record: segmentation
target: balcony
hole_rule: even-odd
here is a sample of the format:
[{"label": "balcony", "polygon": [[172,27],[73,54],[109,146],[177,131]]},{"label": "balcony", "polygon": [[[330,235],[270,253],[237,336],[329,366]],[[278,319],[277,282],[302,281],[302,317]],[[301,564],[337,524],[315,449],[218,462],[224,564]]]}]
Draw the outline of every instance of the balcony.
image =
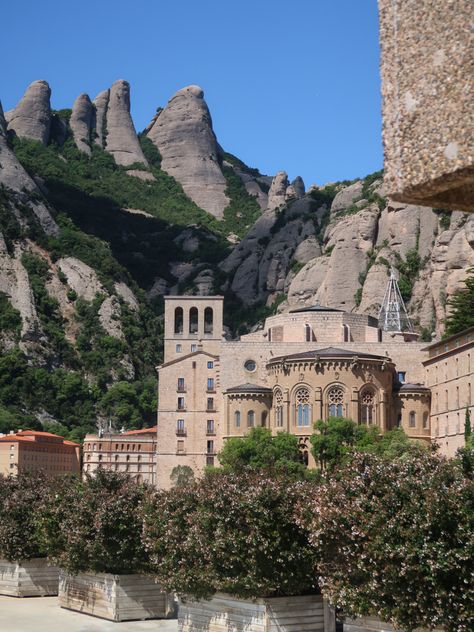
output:
[{"label": "balcony", "polygon": [[216,392],[216,391],[215,387],[211,389],[209,388],[206,389],[206,393],[209,394],[215,394]]},{"label": "balcony", "polygon": [[206,436],[216,436],[216,433],[215,429],[211,430],[207,429],[206,432]]},{"label": "balcony", "polygon": [[186,412],[186,410],[187,410],[185,406],[181,407],[178,406],[176,409],[176,412]]},{"label": "balcony", "polygon": [[176,390],[178,394],[179,393],[185,393],[187,392],[185,387],[180,387],[178,386]]},{"label": "balcony", "polygon": [[187,434],[186,429],[182,428],[177,428],[176,431],[176,435],[179,436],[186,436]]}]

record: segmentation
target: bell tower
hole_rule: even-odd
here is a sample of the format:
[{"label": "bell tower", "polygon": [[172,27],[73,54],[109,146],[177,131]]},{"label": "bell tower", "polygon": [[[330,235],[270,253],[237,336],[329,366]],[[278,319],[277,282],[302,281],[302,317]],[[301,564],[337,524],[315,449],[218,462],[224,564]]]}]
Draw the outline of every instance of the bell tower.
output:
[{"label": "bell tower", "polygon": [[201,349],[215,355],[219,354],[220,346],[223,336],[223,296],[165,296],[164,363],[177,359]]}]

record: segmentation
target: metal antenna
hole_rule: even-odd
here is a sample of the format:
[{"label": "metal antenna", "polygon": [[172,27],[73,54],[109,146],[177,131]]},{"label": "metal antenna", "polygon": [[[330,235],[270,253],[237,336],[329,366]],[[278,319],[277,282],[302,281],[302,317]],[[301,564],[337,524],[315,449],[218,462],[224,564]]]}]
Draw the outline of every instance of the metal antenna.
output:
[{"label": "metal antenna", "polygon": [[383,301],[379,314],[378,321],[379,328],[385,331],[400,332],[413,332],[414,330],[406,310],[405,305],[400,292],[395,273],[395,270],[391,267],[390,277],[388,282]]}]

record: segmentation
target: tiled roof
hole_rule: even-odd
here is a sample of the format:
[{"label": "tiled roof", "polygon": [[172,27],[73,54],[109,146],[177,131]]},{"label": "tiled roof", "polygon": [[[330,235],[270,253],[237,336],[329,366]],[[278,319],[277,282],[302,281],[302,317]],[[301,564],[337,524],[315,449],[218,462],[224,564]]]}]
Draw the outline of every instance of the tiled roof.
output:
[{"label": "tiled roof", "polygon": [[311,306],[307,306],[290,310],[289,309],[289,313],[312,312],[343,312],[344,310],[323,306],[319,304],[316,304]]},{"label": "tiled roof", "polygon": [[387,356],[377,355],[366,353],[361,351],[344,349],[333,347],[328,347],[321,349],[317,349],[305,352],[296,353],[284,356],[281,356],[270,359],[269,362],[279,362],[285,360],[289,361],[302,359],[303,360],[310,360],[315,358],[316,356],[322,358],[331,358],[336,357],[351,358],[356,356],[361,359],[391,360]]},{"label": "tiled roof", "polygon": [[229,388],[226,392],[229,393],[271,393],[272,389],[264,386],[252,384],[250,383],[246,383],[241,385]]},{"label": "tiled roof", "polygon": [[146,428],[145,428],[137,430],[133,430],[127,431],[122,433],[122,435],[131,435],[152,434],[156,434],[157,432],[157,426]]},{"label": "tiled roof", "polygon": [[430,389],[426,386],[424,384],[418,383],[405,383],[400,386],[399,391],[429,391]]},{"label": "tiled roof", "polygon": [[63,439],[64,437],[52,433],[40,431],[28,430],[29,429],[25,430],[22,430],[15,433],[18,436],[41,436],[59,438]]},{"label": "tiled roof", "polygon": [[80,444],[66,440],[61,436],[46,432],[29,430],[24,430],[12,434],[8,434],[4,436],[0,436],[0,442],[34,442],[36,437],[52,438],[56,439],[60,439],[62,441],[54,442],[58,445],[65,445],[77,447],[80,447]]}]

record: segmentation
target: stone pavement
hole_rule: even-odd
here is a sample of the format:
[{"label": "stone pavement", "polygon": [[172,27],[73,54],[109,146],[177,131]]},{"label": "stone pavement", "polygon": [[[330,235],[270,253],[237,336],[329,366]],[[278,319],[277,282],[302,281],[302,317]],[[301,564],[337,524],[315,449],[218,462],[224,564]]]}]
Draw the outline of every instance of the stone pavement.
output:
[{"label": "stone pavement", "polygon": [[63,609],[58,606],[56,597],[22,598],[0,596],[0,632],[153,632],[177,632],[178,628],[177,620],[156,620],[116,623]]}]

